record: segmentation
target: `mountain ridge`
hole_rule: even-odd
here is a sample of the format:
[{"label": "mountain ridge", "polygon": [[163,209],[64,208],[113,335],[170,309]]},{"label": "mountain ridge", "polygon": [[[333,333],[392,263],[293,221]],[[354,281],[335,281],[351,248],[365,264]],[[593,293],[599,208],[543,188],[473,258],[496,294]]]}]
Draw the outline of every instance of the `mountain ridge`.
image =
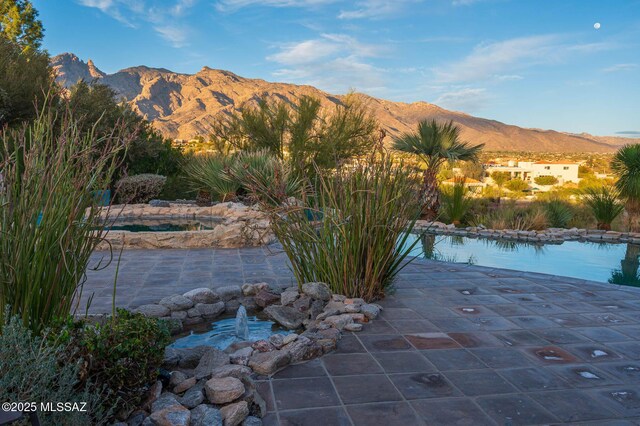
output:
[{"label": "mountain ridge", "polygon": [[[345,95],[333,95],[309,85],[297,85],[242,77],[230,71],[204,67],[195,74],[176,73],[165,68],[155,68],[142,65],[126,68],[112,74],[101,72],[90,59],[86,63],[70,52],[53,57],[51,61],[58,82],[67,87],[82,79],[89,82],[98,81],[109,86],[136,111],[152,122],[157,129],[170,138],[189,139],[197,135],[207,134],[218,116],[222,114],[228,114],[263,97],[293,102],[302,96],[311,96],[319,98],[324,109],[343,101]],[[639,143],[640,139],[606,136],[594,136],[583,133],[577,134],[541,129],[527,129],[495,120],[476,117],[462,112],[450,111],[425,101],[409,103],[388,101],[363,94],[356,94],[371,110],[390,137],[405,132],[414,130],[419,121],[425,119],[451,120],[460,127],[462,137],[473,143],[485,143],[486,150],[495,151],[586,152],[611,152],[626,143]]]}]

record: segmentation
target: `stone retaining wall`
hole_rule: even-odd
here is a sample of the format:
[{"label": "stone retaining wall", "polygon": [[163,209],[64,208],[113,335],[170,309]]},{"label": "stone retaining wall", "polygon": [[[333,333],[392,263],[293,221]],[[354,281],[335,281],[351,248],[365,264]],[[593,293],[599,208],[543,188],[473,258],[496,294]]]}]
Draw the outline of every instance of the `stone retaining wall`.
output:
[{"label": "stone retaining wall", "polygon": [[535,231],[507,230],[499,230],[489,229],[482,227],[475,227],[457,228],[451,224],[448,225],[440,222],[417,221],[415,230],[441,235],[452,235],[466,237],[478,237],[503,240],[529,242],[537,242],[547,244],[560,244],[566,241],[599,242],[614,243],[627,243],[640,244],[640,233],[593,230],[574,228],[569,229],[559,228],[551,228],[544,230]]},{"label": "stone retaining wall", "polygon": [[194,205],[176,204],[171,204],[167,207],[158,207],[147,204],[121,205],[114,205],[108,210],[103,210],[103,217],[111,217],[121,219],[209,219],[214,218],[222,220],[212,230],[163,232],[144,232],[110,231],[105,235],[105,240],[98,245],[97,250],[105,250],[111,247],[115,249],[125,248],[130,249],[196,248],[234,248],[265,245],[274,241],[274,237],[269,228],[269,222],[264,214],[256,208],[239,203],[221,203],[208,207],[199,207]]}]

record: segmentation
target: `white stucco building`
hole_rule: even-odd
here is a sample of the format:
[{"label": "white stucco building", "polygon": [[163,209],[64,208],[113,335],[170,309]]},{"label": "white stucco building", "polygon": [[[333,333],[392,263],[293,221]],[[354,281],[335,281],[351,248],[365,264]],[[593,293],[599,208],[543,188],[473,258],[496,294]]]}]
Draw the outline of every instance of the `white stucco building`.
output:
[{"label": "white stucco building", "polygon": [[520,162],[509,161],[507,165],[488,164],[485,167],[487,177],[490,177],[491,173],[498,172],[509,172],[512,178],[519,178],[529,183],[535,184],[534,179],[541,176],[552,176],[558,179],[558,184],[563,184],[569,182],[578,183],[580,179],[578,177],[578,170],[579,166],[577,163],[544,161],[530,162],[518,161]]}]

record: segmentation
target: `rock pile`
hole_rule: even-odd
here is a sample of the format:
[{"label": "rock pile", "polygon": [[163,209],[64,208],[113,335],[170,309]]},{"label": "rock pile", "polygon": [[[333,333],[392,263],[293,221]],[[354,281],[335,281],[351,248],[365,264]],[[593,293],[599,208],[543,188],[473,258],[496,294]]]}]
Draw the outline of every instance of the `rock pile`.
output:
[{"label": "rock pile", "polygon": [[286,328],[296,332],[287,335],[275,334],[264,340],[236,342],[223,351],[207,346],[191,348],[166,348],[163,367],[172,373],[166,387],[159,381],[150,391],[147,401],[141,410],[134,412],[127,423],[134,417],[140,421],[136,425],[150,426],[189,425],[261,425],[260,418],[266,414],[265,402],[256,390],[254,379],[261,376],[269,376],[291,364],[307,361],[335,349],[342,331],[360,331],[367,322],[376,318],[381,309],[378,305],[366,303],[363,299],[350,298],[332,293],[325,283],[304,283],[301,288],[273,289],[264,283],[225,287],[213,290],[206,288],[196,289],[183,294],[165,297],[157,304],[143,305],[135,311],[170,322],[176,332],[184,326],[216,318],[222,314],[235,312],[241,303],[249,311],[263,310],[274,321]]}]

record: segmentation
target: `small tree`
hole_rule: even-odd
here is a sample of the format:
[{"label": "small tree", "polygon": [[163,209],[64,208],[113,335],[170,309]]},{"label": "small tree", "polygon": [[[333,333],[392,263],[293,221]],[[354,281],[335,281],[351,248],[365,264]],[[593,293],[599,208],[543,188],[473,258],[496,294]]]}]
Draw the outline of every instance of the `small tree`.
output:
[{"label": "small tree", "polygon": [[530,187],[529,186],[526,182],[519,178],[515,178],[508,181],[507,181],[505,185],[508,190],[516,192],[521,192],[526,190]]},{"label": "small tree", "polygon": [[39,50],[44,31],[41,21],[37,19],[38,13],[29,0],[0,0],[0,36],[21,46],[23,51],[34,51]]},{"label": "small tree", "polygon": [[543,176],[539,176],[535,178],[534,177],[534,182],[539,185],[547,186],[550,185],[554,185],[558,183],[559,182],[557,178],[553,176],[547,175]]},{"label": "small tree", "polygon": [[622,213],[624,206],[618,199],[618,194],[616,188],[603,187],[598,188],[589,188],[584,191],[584,201],[591,209],[596,222],[597,229],[604,230],[611,230],[611,223]]},{"label": "small tree", "polygon": [[507,181],[511,179],[511,175],[509,172],[501,171],[493,171],[495,172],[491,173],[491,178],[498,187],[498,202],[500,202],[501,195],[502,191],[502,188]]}]

